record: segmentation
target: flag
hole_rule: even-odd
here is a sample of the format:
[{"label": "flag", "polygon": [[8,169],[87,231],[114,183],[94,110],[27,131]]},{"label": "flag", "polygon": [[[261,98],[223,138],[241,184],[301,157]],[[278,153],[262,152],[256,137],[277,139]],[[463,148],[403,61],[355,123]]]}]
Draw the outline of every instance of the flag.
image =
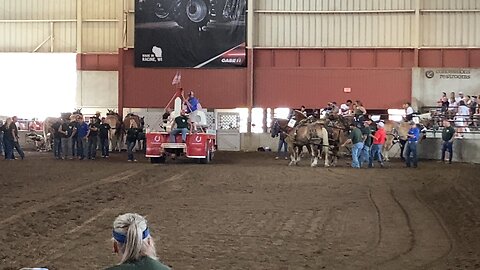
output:
[{"label": "flag", "polygon": [[176,85],[180,84],[181,80],[181,75],[177,70],[177,72],[172,81],[172,85]]}]

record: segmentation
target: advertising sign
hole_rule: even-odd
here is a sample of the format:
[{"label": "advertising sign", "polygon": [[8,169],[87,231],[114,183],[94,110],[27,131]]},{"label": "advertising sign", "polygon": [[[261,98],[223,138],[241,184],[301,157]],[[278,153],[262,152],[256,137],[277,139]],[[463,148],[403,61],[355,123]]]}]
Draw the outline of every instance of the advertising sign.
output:
[{"label": "advertising sign", "polygon": [[246,0],[135,0],[135,67],[185,67],[189,68],[218,67],[246,67]]}]

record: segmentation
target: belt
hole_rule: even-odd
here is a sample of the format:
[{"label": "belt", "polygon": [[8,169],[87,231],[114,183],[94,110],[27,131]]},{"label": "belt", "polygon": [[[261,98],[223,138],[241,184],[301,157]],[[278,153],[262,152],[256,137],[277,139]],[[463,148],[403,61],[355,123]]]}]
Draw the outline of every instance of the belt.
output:
[{"label": "belt", "polygon": [[419,141],[408,141],[408,143],[417,143]]}]

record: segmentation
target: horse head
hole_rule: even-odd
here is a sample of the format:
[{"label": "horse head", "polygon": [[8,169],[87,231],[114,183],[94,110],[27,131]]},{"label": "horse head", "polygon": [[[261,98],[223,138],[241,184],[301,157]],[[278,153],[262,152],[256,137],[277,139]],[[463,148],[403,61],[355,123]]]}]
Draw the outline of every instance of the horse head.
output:
[{"label": "horse head", "polygon": [[75,108],[73,112],[71,113],[74,115],[82,115],[82,111],[81,113],[82,108]]},{"label": "horse head", "polygon": [[117,114],[114,110],[108,109],[107,110],[107,115],[117,115]]}]

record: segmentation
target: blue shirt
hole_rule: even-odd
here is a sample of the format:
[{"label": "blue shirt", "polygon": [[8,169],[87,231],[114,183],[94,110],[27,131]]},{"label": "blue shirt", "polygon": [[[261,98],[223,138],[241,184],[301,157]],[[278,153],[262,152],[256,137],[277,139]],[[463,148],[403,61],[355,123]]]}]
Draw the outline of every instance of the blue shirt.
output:
[{"label": "blue shirt", "polygon": [[414,135],[414,137],[409,137],[408,140],[410,142],[415,142],[419,140],[420,134],[420,130],[416,127],[414,128],[410,128],[408,132],[409,135]]},{"label": "blue shirt", "polygon": [[82,138],[86,136],[88,132],[89,129],[87,124],[84,121],[83,123],[78,125],[78,137]]},{"label": "blue shirt", "polygon": [[199,102],[197,98],[195,97],[190,97],[188,100],[190,106],[189,107],[187,103],[187,113],[189,113],[197,110],[198,104]]}]

